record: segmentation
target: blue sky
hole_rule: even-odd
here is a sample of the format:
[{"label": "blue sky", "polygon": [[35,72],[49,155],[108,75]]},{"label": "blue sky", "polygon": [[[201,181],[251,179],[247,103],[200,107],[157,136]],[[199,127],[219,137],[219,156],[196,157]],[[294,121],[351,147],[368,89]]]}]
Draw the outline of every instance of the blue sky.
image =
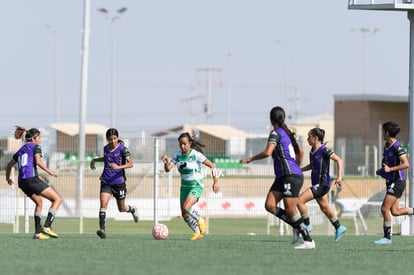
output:
[{"label": "blue sky", "polygon": [[[212,72],[211,79],[213,85],[211,91],[212,114],[211,123],[231,125],[246,131],[264,134],[268,132],[268,113],[271,107],[281,104],[291,116],[305,117],[323,113],[333,113],[333,95],[364,93],[364,58],[367,58],[366,82],[368,94],[408,95],[408,71],[409,23],[406,12],[356,11],[347,9],[347,0],[291,1],[257,0],[211,0],[207,1],[179,0],[125,1],[91,0],[91,24],[87,116],[87,122],[111,126],[110,98],[111,72],[111,21],[96,10],[103,7],[113,12],[124,6],[129,9],[114,23],[115,45],[114,52],[115,96],[115,126],[122,132],[141,135],[190,122],[207,123],[204,105],[207,101],[206,74],[196,69],[219,68],[221,72]],[[58,117],[60,122],[79,122],[79,110],[83,0],[39,1],[15,0],[2,2],[3,14],[1,18],[2,40],[0,51],[2,61],[0,65],[3,102],[0,112],[0,135],[9,135],[16,124],[26,127],[47,127]],[[359,28],[379,29],[374,35],[366,38],[367,56],[364,55],[364,41]],[[45,23],[56,29],[57,55],[55,60],[53,34]],[[55,75],[54,64],[57,60],[57,94],[54,87]],[[190,102],[181,102],[193,95],[202,96]],[[56,113],[55,94],[60,96]]]}]

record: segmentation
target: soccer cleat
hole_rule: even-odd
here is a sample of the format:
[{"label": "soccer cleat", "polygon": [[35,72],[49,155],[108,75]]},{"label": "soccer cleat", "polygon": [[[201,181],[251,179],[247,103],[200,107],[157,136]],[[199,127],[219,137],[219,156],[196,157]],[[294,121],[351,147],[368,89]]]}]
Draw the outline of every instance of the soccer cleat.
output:
[{"label": "soccer cleat", "polygon": [[204,235],[206,231],[206,224],[204,219],[202,218],[201,218],[198,223],[198,228],[199,226],[200,232],[203,236]]},{"label": "soccer cleat", "polygon": [[294,228],[293,229],[293,234],[291,243],[294,244],[300,239],[301,235],[299,231],[300,230],[298,230]]},{"label": "soccer cleat", "polygon": [[42,233],[37,233],[39,234],[34,234],[33,237],[33,239],[46,240],[50,239],[48,238],[50,237],[46,234]]},{"label": "soccer cleat", "polygon": [[196,232],[191,236],[190,240],[199,240],[203,238],[203,235],[200,233],[196,233]]},{"label": "soccer cleat", "polygon": [[315,249],[316,246],[314,240],[310,241],[305,241],[301,244],[295,247],[295,249],[303,250],[308,249]]},{"label": "soccer cleat", "polygon": [[51,237],[56,238],[58,238],[58,235],[49,227],[43,227],[42,232],[42,233],[46,234]]},{"label": "soccer cleat", "polygon": [[335,237],[334,241],[337,242],[339,241],[342,235],[346,232],[347,228],[341,225],[336,231],[335,233]]},{"label": "soccer cleat", "polygon": [[310,224],[306,226],[307,231],[310,232],[313,230],[313,226]]},{"label": "soccer cleat", "polygon": [[134,207],[131,207],[131,213],[133,217],[135,223],[138,223],[139,219],[139,215],[138,210],[136,206],[132,206]]},{"label": "soccer cleat", "polygon": [[384,244],[384,245],[388,244],[392,244],[392,240],[384,237],[382,238],[373,242],[376,244]]},{"label": "soccer cleat", "polygon": [[105,239],[106,238],[106,234],[104,230],[103,229],[99,229],[99,231],[98,229],[96,233],[101,239]]}]

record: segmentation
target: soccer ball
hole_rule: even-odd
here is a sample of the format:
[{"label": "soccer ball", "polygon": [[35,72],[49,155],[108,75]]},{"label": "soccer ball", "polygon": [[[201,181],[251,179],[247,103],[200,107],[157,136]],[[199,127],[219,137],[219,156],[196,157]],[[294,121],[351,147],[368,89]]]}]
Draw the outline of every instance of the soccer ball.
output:
[{"label": "soccer ball", "polygon": [[152,235],[154,238],[155,239],[160,240],[164,240],[168,238],[169,232],[168,227],[164,224],[155,224],[152,230]]}]

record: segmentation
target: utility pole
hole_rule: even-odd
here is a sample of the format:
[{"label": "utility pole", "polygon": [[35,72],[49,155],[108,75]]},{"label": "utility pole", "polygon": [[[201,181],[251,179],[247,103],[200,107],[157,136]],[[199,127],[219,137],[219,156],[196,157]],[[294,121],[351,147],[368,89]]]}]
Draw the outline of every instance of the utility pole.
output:
[{"label": "utility pole", "polygon": [[203,98],[203,95],[194,95],[194,88],[195,87],[191,86],[191,96],[183,99],[179,102],[182,103],[190,103],[190,123],[193,125],[195,122],[195,112],[194,101],[200,98]]},{"label": "utility pole", "polygon": [[207,101],[205,105],[205,111],[207,120],[207,124],[211,124],[212,114],[212,109],[211,100],[212,96],[211,94],[213,85],[216,86],[221,86],[223,82],[219,81],[213,81],[211,76],[213,72],[221,72],[221,68],[214,68],[209,67],[205,68],[200,68],[196,69],[196,72],[206,72],[206,81],[203,82],[207,85]]},{"label": "utility pole", "polygon": [[374,37],[375,35],[379,30],[379,28],[369,29],[371,28],[361,28],[357,29],[351,29],[351,31],[356,32],[360,32],[361,36],[363,40],[363,54],[364,58],[363,73],[363,90],[365,95],[369,94],[368,93],[368,87],[367,83],[368,73],[368,57],[367,38],[370,37]]}]

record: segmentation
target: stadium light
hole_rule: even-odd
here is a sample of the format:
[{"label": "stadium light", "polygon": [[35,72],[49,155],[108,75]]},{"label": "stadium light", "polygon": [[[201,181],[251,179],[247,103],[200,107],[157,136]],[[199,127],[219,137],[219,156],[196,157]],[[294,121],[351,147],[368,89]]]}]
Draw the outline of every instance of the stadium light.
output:
[{"label": "stadium light", "polygon": [[104,8],[102,8],[98,9],[98,11],[104,14],[111,22],[111,66],[110,64],[111,72],[111,82],[110,86],[111,100],[111,127],[115,127],[115,32],[114,23],[116,20],[121,18],[121,14],[122,14],[128,10],[126,7],[122,7],[112,14],[108,9]]}]

